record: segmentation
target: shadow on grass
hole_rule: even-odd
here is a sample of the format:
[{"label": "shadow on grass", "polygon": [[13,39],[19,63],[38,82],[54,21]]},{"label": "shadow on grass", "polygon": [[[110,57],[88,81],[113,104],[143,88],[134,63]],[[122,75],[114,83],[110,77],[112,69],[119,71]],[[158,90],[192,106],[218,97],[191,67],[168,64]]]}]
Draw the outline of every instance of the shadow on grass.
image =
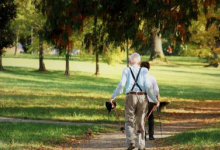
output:
[{"label": "shadow on grass", "polygon": [[204,100],[216,100],[220,99],[220,92],[219,94],[218,90],[203,88],[202,86],[198,87],[196,85],[194,86],[178,86],[166,85],[160,84],[160,93],[163,97],[178,98],[176,99],[182,98],[187,99]]},{"label": "shadow on grass", "polygon": [[116,81],[108,78],[98,77],[86,74],[82,72],[72,72],[72,76],[68,77],[64,76],[62,71],[55,71],[43,73],[33,71],[33,69],[24,68],[16,67],[7,67],[7,68],[11,69],[3,73],[7,74],[12,75],[15,77],[11,77],[5,76],[0,78],[4,79],[4,83],[14,84],[18,83],[22,83],[22,85],[27,86],[31,88],[38,87],[48,87],[55,88],[53,87],[64,89],[70,89],[74,90],[75,89],[90,90],[94,92],[93,90],[104,91],[108,92],[113,90],[117,85]]},{"label": "shadow on grass", "polygon": [[[203,75],[213,76],[216,77],[220,77],[220,73],[211,73],[205,72],[207,73],[202,72],[192,71],[193,70],[189,71],[183,70],[185,71],[179,70],[172,70],[174,69],[170,70],[164,69],[165,70],[161,69],[159,70],[162,71],[172,72],[179,73],[186,73],[191,74],[189,73],[197,74],[202,76]],[[171,66],[176,68],[178,66]]]},{"label": "shadow on grass", "polygon": [[[61,121],[82,122],[103,123],[117,123],[118,121],[116,118],[115,113],[113,112],[109,114],[109,119],[108,117],[108,113],[104,105],[103,107],[95,108],[90,108],[70,107],[66,107],[62,108],[58,107],[5,107],[1,108],[0,113],[1,116],[8,117],[18,118],[29,119],[36,119],[51,120]],[[119,115],[121,116],[121,120],[124,121],[124,115],[123,111],[120,111]]]}]

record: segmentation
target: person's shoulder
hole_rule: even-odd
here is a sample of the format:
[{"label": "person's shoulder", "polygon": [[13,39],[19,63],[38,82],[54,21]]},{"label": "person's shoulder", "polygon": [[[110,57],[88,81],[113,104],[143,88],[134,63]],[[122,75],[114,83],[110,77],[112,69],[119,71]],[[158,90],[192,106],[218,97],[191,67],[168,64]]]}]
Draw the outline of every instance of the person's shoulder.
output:
[{"label": "person's shoulder", "polygon": [[129,67],[127,67],[123,69],[123,72],[126,73],[129,71]]},{"label": "person's shoulder", "polygon": [[156,81],[156,78],[152,75],[149,74],[150,77],[152,81]]},{"label": "person's shoulder", "polygon": [[122,70],[125,71],[129,70],[129,67],[127,67]]},{"label": "person's shoulder", "polygon": [[143,67],[141,68],[142,70],[142,72],[148,74],[148,69]]}]

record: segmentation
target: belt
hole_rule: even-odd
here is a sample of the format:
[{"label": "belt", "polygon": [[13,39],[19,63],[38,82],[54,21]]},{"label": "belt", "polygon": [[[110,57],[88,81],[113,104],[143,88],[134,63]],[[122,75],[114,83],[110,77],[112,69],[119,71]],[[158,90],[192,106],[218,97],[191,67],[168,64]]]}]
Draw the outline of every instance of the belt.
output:
[{"label": "belt", "polygon": [[147,93],[141,92],[131,92],[127,93],[127,96],[129,94],[138,95],[147,95]]}]

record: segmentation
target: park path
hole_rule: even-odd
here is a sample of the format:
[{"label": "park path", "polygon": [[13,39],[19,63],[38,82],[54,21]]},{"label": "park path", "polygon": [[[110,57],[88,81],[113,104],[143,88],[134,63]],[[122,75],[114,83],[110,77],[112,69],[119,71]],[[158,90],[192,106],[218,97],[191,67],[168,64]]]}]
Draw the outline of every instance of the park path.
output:
[{"label": "park path", "polygon": [[[155,136],[156,140],[152,141],[146,140],[146,150],[170,150],[169,146],[165,146],[161,139],[186,131],[208,127],[220,121],[220,100],[205,100],[201,102],[199,101],[179,99],[171,99],[172,104],[166,111],[164,109],[165,115],[161,114],[162,124],[162,136],[161,138],[160,126],[158,125],[155,126]],[[90,140],[86,140],[75,145],[73,148],[79,150],[94,150],[92,149],[101,150],[124,150],[127,148],[125,135],[120,132],[115,133],[111,133],[98,135],[94,137]],[[155,114],[155,118],[158,119],[158,114]]]},{"label": "park path", "polygon": [[[127,148],[125,134],[124,134],[120,132],[115,132],[117,133],[110,133],[98,135],[93,138],[90,140],[86,140],[82,142],[77,144],[78,145],[73,146],[74,149],[79,150],[95,150],[93,149],[100,150],[124,150]],[[147,150],[166,149],[165,147],[161,145],[161,139],[165,138],[184,131],[189,130],[201,128],[205,126],[197,122],[191,122],[189,123],[174,123],[162,124],[162,135],[161,137],[160,126],[158,125],[155,126],[155,134],[154,136],[156,140],[152,141],[147,140],[146,143],[146,148]]]},{"label": "park path", "polygon": [[46,120],[30,119],[15,118],[7,117],[0,117],[0,122],[19,122],[34,123],[39,123],[54,124],[69,125],[98,125],[102,126],[100,125],[113,126],[117,126],[113,124],[103,123],[105,124],[101,123],[90,123],[78,122],[62,121],[58,121]]},{"label": "park path", "polygon": [[[207,100],[202,102],[190,100],[178,100],[178,103],[175,99],[171,100],[173,104],[168,109],[164,111],[166,115],[162,115],[162,136],[161,138],[160,126],[158,125],[155,126],[155,136],[156,140],[152,141],[146,140],[146,149],[150,149],[165,150],[170,148],[165,146],[161,142],[162,138],[168,137],[178,133],[194,129],[197,129],[207,127],[220,121],[220,100],[211,101]],[[116,132],[112,133],[108,133],[97,135],[95,135],[91,138],[86,138],[83,140],[77,140],[70,145],[67,145],[67,147],[58,147],[52,149],[68,149],[70,148],[76,150],[120,150],[126,149],[125,135],[120,132]],[[78,125],[83,125],[81,124],[90,125],[103,125],[114,126],[118,128],[117,124],[85,123],[70,122],[60,121],[40,120],[30,119],[22,119],[14,118],[0,117],[0,122],[24,122],[47,123],[57,124]],[[158,114],[156,113],[154,118],[158,119]]]}]

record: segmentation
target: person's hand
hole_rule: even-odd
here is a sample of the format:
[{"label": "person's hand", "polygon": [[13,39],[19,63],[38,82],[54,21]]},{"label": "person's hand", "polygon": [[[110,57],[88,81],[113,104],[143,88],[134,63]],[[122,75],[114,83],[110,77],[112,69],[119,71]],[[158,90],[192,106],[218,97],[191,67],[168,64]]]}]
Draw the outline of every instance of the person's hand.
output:
[{"label": "person's hand", "polygon": [[160,102],[158,101],[157,100],[156,106],[159,107],[160,106]]},{"label": "person's hand", "polygon": [[112,104],[115,99],[113,98],[112,98],[108,101]]}]

